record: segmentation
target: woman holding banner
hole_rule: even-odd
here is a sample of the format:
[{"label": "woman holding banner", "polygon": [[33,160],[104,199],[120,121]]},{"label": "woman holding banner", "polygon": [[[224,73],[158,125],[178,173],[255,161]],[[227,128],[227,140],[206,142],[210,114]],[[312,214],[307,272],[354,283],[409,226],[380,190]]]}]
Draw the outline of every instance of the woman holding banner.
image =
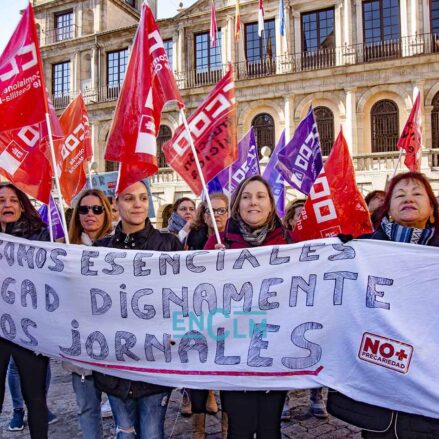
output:
[{"label": "woman holding banner", "polygon": [[[164,439],[164,423],[167,406],[172,389],[164,386],[138,381],[133,381],[100,373],[93,372],[94,379],[97,387],[108,394],[116,425],[117,439],[129,439],[133,438],[146,439]],[[96,246],[135,250],[177,251],[182,250],[182,246],[177,237],[169,233],[161,232],[155,229],[148,218],[149,198],[148,190],[144,181],[138,181],[122,191],[116,199],[116,204],[121,220],[116,227],[114,234],[95,242]]]},{"label": "woman holding banner", "polygon": [[[110,203],[105,195],[102,191],[94,189],[89,189],[82,192],[73,211],[69,229],[69,238],[71,244],[79,244],[91,246],[93,242],[104,237],[112,231],[112,215]],[[101,412],[101,402],[102,392],[96,388],[91,370],[84,369],[69,362],[63,362],[63,368],[72,373],[72,384],[76,397],[79,418],[82,434],[84,439],[99,439],[103,438],[103,430]]]},{"label": "woman holding banner", "polygon": [[[270,245],[288,244],[293,242],[288,230],[284,228],[276,213],[274,196],[268,184],[259,174],[246,179],[237,187],[231,202],[231,214],[224,231],[220,235],[223,244],[217,244],[214,236],[210,237],[204,249],[238,249]],[[274,439],[281,438],[281,414],[287,391],[221,391],[221,398],[223,409],[228,415],[228,439],[251,438],[255,432],[258,439]]]},{"label": "woman holding banner", "polygon": [[[380,226],[374,233],[362,236],[358,239],[371,239],[404,243],[415,245],[439,246],[439,226],[438,203],[427,178],[422,174],[415,172],[407,172],[396,176],[390,181],[389,188],[378,218]],[[335,391],[328,391],[328,411],[335,416],[362,429],[362,437],[367,438],[431,439],[439,437],[439,420],[419,415],[393,411],[389,409],[368,404],[354,400]],[[345,242],[353,237],[340,235],[340,239]],[[399,249],[404,252],[404,247],[396,247],[395,252]]]},{"label": "woman holding banner", "polygon": [[[0,338],[0,413],[1,413],[4,397],[6,374],[10,358],[12,357],[19,372],[23,396],[28,410],[28,420],[31,439],[46,439],[48,435],[48,410],[46,402],[46,382],[49,359],[32,351],[17,345],[3,338]],[[50,241],[49,232],[28,198],[23,192],[10,183],[0,183],[0,220],[1,232],[26,239],[40,241]]]}]

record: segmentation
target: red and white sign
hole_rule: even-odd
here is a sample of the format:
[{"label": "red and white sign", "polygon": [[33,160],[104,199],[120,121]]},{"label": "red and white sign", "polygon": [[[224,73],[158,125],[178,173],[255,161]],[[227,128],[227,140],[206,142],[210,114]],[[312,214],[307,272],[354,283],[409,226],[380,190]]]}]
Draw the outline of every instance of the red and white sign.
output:
[{"label": "red and white sign", "polygon": [[232,164],[237,159],[236,116],[235,86],[233,79],[233,72],[231,67],[210,93],[204,102],[188,120],[190,135],[182,124],[176,131],[172,139],[165,144],[162,149],[169,164],[186,182],[197,196],[202,193],[202,186],[191,148],[189,136],[192,137],[205,181],[209,181],[221,171]]},{"label": "red and white sign", "polygon": [[413,346],[394,339],[384,337],[379,335],[366,332],[363,336],[358,355],[361,360],[387,368],[404,374],[408,372],[413,353]]}]

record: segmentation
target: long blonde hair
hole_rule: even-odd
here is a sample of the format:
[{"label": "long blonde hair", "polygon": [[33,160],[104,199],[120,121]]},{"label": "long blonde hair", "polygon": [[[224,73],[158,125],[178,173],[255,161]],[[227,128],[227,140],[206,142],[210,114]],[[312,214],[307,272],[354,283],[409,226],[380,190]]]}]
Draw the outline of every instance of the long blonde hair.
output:
[{"label": "long blonde hair", "polygon": [[105,195],[102,191],[95,189],[87,189],[82,192],[73,211],[73,212],[69,227],[69,239],[72,244],[82,244],[81,235],[84,230],[80,222],[79,213],[79,209],[82,199],[88,196],[95,196],[100,200],[104,209],[104,222],[95,239],[100,239],[110,233],[112,229],[112,216],[110,203]]}]

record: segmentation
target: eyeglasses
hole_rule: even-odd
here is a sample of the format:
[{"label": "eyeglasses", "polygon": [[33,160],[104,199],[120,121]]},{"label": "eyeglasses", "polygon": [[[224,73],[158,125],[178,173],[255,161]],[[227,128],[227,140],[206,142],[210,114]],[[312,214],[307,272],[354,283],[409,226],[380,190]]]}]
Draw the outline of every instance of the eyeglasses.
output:
[{"label": "eyeglasses", "polygon": [[[216,208],[218,209],[212,208],[214,215],[223,215],[227,213],[227,208]],[[210,209],[207,208],[205,211],[206,214],[210,215]]]},{"label": "eyeglasses", "polygon": [[102,206],[96,205],[90,206],[82,205],[84,206],[79,206],[79,208],[78,210],[80,215],[87,215],[90,210],[92,210],[93,214],[97,215],[101,215],[104,211],[104,207]]}]

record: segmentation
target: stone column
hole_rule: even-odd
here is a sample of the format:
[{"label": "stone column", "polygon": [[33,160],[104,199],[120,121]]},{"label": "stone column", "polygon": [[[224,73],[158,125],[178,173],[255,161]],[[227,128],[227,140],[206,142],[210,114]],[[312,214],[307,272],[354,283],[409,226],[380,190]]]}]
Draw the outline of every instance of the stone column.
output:
[{"label": "stone column", "polygon": [[294,94],[289,94],[284,97],[284,106],[285,128],[285,139],[287,143],[291,138],[293,131],[294,107]]},{"label": "stone column", "polygon": [[73,30],[73,33],[74,37],[80,37],[84,34],[83,29],[83,3],[81,3],[78,8],[77,10],[76,19],[74,24],[76,25]]},{"label": "stone column", "polygon": [[293,52],[291,43],[292,41],[291,16],[290,17],[291,9],[287,2],[287,4],[285,4],[284,15],[285,13],[285,37],[283,37],[284,48],[284,52],[287,54],[291,54]]},{"label": "stone column", "polygon": [[408,13],[407,4],[407,0],[401,0],[400,3],[400,14],[401,32],[401,36],[402,56],[408,56],[410,48],[409,39],[409,21],[410,19]]},{"label": "stone column", "polygon": [[410,12],[408,16],[410,21],[409,31],[411,36],[413,36],[413,37],[417,34],[421,33],[418,28],[418,0],[410,0]]},{"label": "stone column", "polygon": [[81,73],[81,54],[78,50],[75,54],[73,64],[73,72],[71,94],[75,94],[74,95],[81,90],[81,77],[80,79]]},{"label": "stone column", "polygon": [[351,154],[358,152],[357,147],[356,134],[355,136],[357,122],[356,117],[356,88],[349,88],[345,90],[346,96],[345,105],[346,109],[345,130],[345,137]]},{"label": "stone column", "polygon": [[342,65],[344,62],[342,54],[342,50],[340,50],[343,44],[342,30],[343,28],[342,21],[343,23],[342,10],[342,1],[339,1],[336,5],[335,9],[334,20],[335,42],[335,46],[334,50],[336,51],[336,65]]},{"label": "stone column", "polygon": [[91,86],[93,89],[97,97],[99,90],[99,50],[97,46],[92,47],[91,66]]},{"label": "stone column", "polygon": [[99,33],[101,30],[101,19],[102,9],[101,0],[95,0],[94,17],[94,33]]},{"label": "stone column", "polygon": [[424,33],[427,34],[431,32],[430,13],[429,8],[430,10],[430,0],[422,0],[422,7],[423,15],[422,19],[423,27],[424,28],[420,29],[420,33]]},{"label": "stone column", "polygon": [[364,41],[363,36],[363,21],[362,4],[362,0],[354,0],[357,2],[355,3],[356,9],[355,7],[356,15],[356,40],[357,44],[363,44]]},{"label": "stone column", "polygon": [[224,61],[229,62],[233,62],[234,54],[233,55],[234,39],[234,16],[230,15],[227,18],[226,39],[227,37],[226,56],[224,57]]},{"label": "stone column", "polygon": [[344,0],[343,11],[343,23],[344,33],[343,44],[349,46],[351,46],[353,41],[352,36],[352,20],[353,20],[351,4],[351,0]]},{"label": "stone column", "polygon": [[301,54],[302,50],[301,27],[300,12],[296,11],[293,10],[294,33],[294,53],[297,57]]},{"label": "stone column", "polygon": [[179,73],[183,73],[185,69],[184,54],[184,47],[185,41],[184,37],[185,31],[183,24],[180,24],[178,30],[178,55],[176,65],[176,69]]}]

